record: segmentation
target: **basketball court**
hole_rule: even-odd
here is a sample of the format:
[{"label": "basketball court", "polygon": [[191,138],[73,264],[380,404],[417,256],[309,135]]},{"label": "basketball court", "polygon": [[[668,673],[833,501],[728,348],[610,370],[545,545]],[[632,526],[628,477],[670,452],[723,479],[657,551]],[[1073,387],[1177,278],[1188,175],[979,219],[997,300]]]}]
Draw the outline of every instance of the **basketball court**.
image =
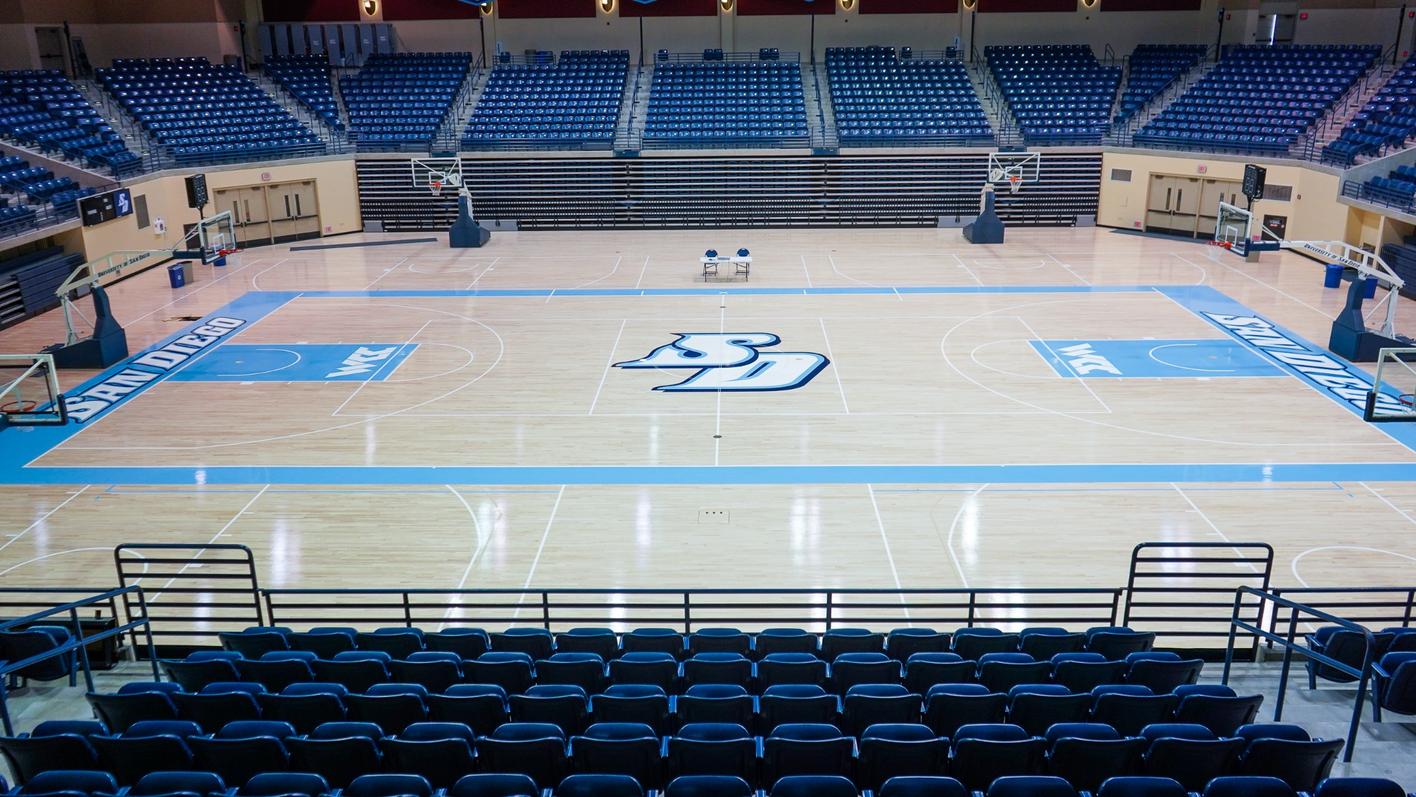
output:
[{"label": "basketball court", "polygon": [[[115,284],[109,294],[136,358],[100,374],[62,373],[72,424],[7,429],[0,444],[0,574],[24,584],[109,583],[113,546],[125,542],[225,542],[251,546],[265,586],[448,586],[1112,587],[1124,580],[1130,548],[1140,541],[1269,541],[1276,549],[1274,584],[1376,586],[1405,582],[1416,557],[1416,424],[1368,424],[1348,388],[1372,374],[1328,359],[1321,344],[1345,292],[1321,288],[1322,265],[1285,251],[1251,263],[1204,244],[1084,228],[1010,231],[1007,245],[970,247],[952,230],[498,233],[484,250],[448,250],[443,241],[347,247],[414,236],[360,235],[328,241],[340,248],[274,247],[233,254],[226,266],[197,265],[195,283],[173,291],[158,269]],[[0,334],[0,351],[34,351],[64,337],[63,318],[53,312]],[[724,277],[703,283],[700,253],[752,249],[751,283]],[[606,583],[585,583],[590,562]]]}]

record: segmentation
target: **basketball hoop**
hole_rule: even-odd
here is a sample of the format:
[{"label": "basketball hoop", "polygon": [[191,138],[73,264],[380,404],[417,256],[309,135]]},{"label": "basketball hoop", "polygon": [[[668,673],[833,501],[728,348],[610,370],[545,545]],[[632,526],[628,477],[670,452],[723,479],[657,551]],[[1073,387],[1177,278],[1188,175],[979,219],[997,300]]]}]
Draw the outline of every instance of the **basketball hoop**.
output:
[{"label": "basketball hoop", "polygon": [[1416,394],[1403,394],[1397,397],[1398,402],[1409,407],[1416,406]]},{"label": "basketball hoop", "polygon": [[32,413],[38,406],[37,402],[26,400],[17,400],[19,401],[10,402],[0,406],[0,414],[9,415],[19,415]]},{"label": "basketball hoop", "polygon": [[1021,175],[1016,174],[1012,174],[1008,176],[1010,192],[1014,194],[1018,193],[1021,187],[1022,179]]},{"label": "basketball hoop", "polygon": [[429,182],[429,185],[432,193],[436,194],[440,193],[443,183],[439,180],[434,180]]}]

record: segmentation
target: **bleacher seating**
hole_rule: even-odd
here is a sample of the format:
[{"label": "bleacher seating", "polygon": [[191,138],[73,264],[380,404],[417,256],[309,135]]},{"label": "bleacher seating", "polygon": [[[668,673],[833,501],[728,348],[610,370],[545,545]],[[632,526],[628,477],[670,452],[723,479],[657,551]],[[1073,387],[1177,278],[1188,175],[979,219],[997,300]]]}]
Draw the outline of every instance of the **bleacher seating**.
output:
[{"label": "bleacher seating", "polygon": [[446,118],[466,79],[471,65],[470,53],[453,53],[409,53],[372,55],[358,73],[341,77],[339,86],[349,118],[348,122],[351,138],[361,148],[411,145],[428,146]]},{"label": "bleacher seating", "polygon": [[[1261,700],[1215,684],[1193,685],[1201,663],[1150,649],[1156,636],[1124,628],[999,630],[972,627],[949,634],[916,627],[885,633],[840,628],[819,636],[791,628],[748,634],[719,627],[684,635],[670,629],[576,629],[556,635],[539,628],[445,630],[256,627],[220,635],[225,650],[199,650],[163,663],[171,682],[127,682],[117,693],[88,695],[98,720],[46,720],[20,736],[0,738],[0,753],[19,781],[11,797],[45,794],[212,795],[345,795],[360,797],[525,795],[630,797],[690,795],[856,797],[865,792],[891,797],[979,792],[997,797],[1176,795],[1295,797],[1299,794],[1376,797],[1402,793],[1393,783],[1328,778],[1343,741],[1314,739],[1300,725],[1253,722]],[[1067,664],[1108,665],[1111,683],[1078,691],[1057,678]],[[1416,653],[1388,654],[1392,685],[1410,679]],[[1036,679],[998,693],[990,680]],[[1174,686],[1158,694],[1140,682]]]},{"label": "bleacher seating", "polygon": [[1401,243],[1393,243],[1384,245],[1380,253],[1382,258],[1400,276],[1410,285],[1416,285],[1416,237],[1409,237]]},{"label": "bleacher seating", "polygon": [[465,148],[474,149],[513,145],[592,147],[610,147],[613,141],[625,91],[629,60],[627,50],[605,51],[562,51],[558,60],[551,61],[549,52],[527,64],[504,63],[495,66],[460,139]]},{"label": "bleacher seating", "polygon": [[1138,132],[1133,140],[1139,145],[1251,152],[1283,153],[1288,151],[1372,65],[1382,48],[1374,46],[1322,45],[1283,46],[1233,45],[1226,47],[1222,58],[1214,68]]},{"label": "bleacher seating", "polygon": [[1416,131],[1416,60],[1408,59],[1345,126],[1340,136],[1325,147],[1322,156],[1324,162],[1345,166],[1353,165],[1359,156],[1380,156],[1389,148],[1400,149]]},{"label": "bleacher seating", "polygon": [[323,56],[269,56],[263,66],[266,75],[331,128],[337,130],[344,129],[331,81],[331,70],[328,59]]},{"label": "bleacher seating", "polygon": [[993,142],[990,127],[963,62],[955,59],[900,59],[893,47],[869,47],[861,48],[827,48],[826,57],[830,94],[839,140],[844,145],[887,143],[922,144],[951,143],[985,145]]},{"label": "bleacher seating", "polygon": [[1099,144],[1110,124],[1121,75],[1120,67],[1101,65],[1088,45],[1019,45],[985,47],[985,55],[989,68],[1018,124],[1025,142],[1032,144]]},{"label": "bleacher seating", "polygon": [[724,57],[720,51],[712,59],[706,51],[703,61],[659,61],[655,66],[643,136],[646,146],[655,141],[662,146],[805,146],[809,141],[800,63],[794,60],[761,59],[757,60],[715,60]]},{"label": "bleacher seating", "polygon": [[[0,261],[0,325],[8,325],[58,305],[59,300],[55,292],[58,287],[84,259],[82,253],[67,254],[59,247],[51,247]],[[9,211],[22,211],[25,215],[20,221],[32,223],[37,213],[32,207],[0,207],[0,234],[5,234],[5,219]]]},{"label": "bleacher seating", "polygon": [[65,76],[56,70],[0,71],[0,133],[15,142],[76,161],[87,167],[106,167],[117,177],[130,173],[140,166],[141,158],[128,150],[118,135]]},{"label": "bleacher seating", "polygon": [[112,67],[97,70],[97,79],[134,120],[179,163],[196,163],[315,154],[325,151],[318,137],[252,82],[236,66],[215,66],[204,57],[169,59],[115,59]]},{"label": "bleacher seating", "polygon": [[1206,54],[1208,48],[1203,45],[1159,45],[1143,44],[1136,47],[1129,58],[1127,76],[1115,118],[1117,124],[1125,123],[1138,111],[1171,86],[1181,76],[1195,67]]},{"label": "bleacher seating", "polygon": [[1416,210],[1416,166],[1403,165],[1383,176],[1372,177],[1360,184],[1349,182],[1344,185],[1344,193],[1349,196],[1375,203],[1408,211]]}]

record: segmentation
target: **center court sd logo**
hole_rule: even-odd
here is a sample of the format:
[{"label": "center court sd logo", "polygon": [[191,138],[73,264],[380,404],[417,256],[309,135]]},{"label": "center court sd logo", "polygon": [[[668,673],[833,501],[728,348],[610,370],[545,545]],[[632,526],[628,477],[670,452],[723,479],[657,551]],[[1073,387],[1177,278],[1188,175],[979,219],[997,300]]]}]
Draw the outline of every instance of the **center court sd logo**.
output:
[{"label": "center court sd logo", "polygon": [[615,367],[630,369],[694,369],[695,373],[677,383],[655,387],[656,392],[765,392],[791,390],[806,385],[830,363],[822,354],[807,352],[762,351],[761,349],[779,344],[781,339],[773,333],[675,333],[678,340],[655,349],[642,359],[616,363]]}]

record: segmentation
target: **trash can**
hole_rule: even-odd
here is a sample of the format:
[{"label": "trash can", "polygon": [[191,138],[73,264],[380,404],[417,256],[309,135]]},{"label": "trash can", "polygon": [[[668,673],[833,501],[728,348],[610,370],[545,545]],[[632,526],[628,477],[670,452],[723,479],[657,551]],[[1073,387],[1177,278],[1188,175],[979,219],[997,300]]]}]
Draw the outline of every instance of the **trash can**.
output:
[{"label": "trash can", "polygon": [[1363,292],[1363,298],[1368,299],[1374,299],[1378,283],[1378,278],[1374,276],[1365,277]]},{"label": "trash can", "polygon": [[1327,264],[1324,279],[1324,288],[1336,288],[1340,287],[1344,266],[1337,264]]},{"label": "trash can", "polygon": [[168,268],[169,281],[170,285],[173,289],[181,288],[186,285],[185,264],[180,263],[171,265]]}]

